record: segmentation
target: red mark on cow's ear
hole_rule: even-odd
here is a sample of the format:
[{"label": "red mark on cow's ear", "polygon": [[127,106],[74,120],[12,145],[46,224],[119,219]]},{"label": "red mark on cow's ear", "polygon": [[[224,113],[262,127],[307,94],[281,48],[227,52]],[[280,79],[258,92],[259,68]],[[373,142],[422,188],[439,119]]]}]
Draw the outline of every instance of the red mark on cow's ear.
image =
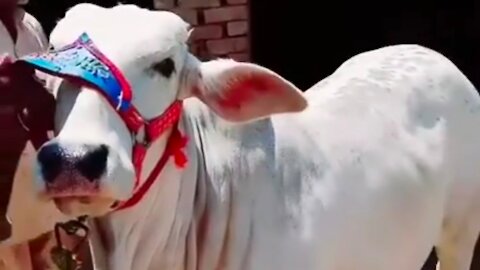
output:
[{"label": "red mark on cow's ear", "polygon": [[307,102],[300,90],[292,84],[274,72],[254,64],[237,62],[225,60],[217,60],[202,64],[201,70],[203,78],[200,83],[199,89],[194,90],[194,94],[198,97],[216,113],[227,120],[235,122],[242,122],[249,121],[279,113],[298,112],[306,108]]},{"label": "red mark on cow's ear", "polygon": [[241,110],[242,106],[246,106],[254,99],[257,94],[261,94],[261,92],[275,91],[274,85],[271,81],[269,87],[269,80],[272,81],[271,78],[265,78],[253,77],[249,79],[240,79],[233,82],[225,88],[223,92],[215,97],[219,106],[232,109]]}]

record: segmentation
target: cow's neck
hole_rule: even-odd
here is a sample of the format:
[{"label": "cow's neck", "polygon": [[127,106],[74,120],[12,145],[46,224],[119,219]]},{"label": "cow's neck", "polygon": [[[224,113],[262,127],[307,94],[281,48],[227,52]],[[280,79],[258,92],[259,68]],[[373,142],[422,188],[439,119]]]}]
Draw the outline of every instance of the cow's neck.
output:
[{"label": "cow's neck", "polygon": [[[237,204],[236,208],[231,204],[235,199],[231,183],[222,176],[224,172],[219,172],[215,179],[211,176],[212,160],[215,159],[218,151],[224,151],[222,134],[219,139],[215,134],[223,131],[214,125],[217,117],[197,101],[190,99],[189,106],[195,109],[191,115],[185,113],[179,129],[191,139],[186,149],[190,164],[185,170],[179,171],[171,161],[146,196],[140,203],[132,208],[102,218],[99,222],[107,239],[106,256],[110,262],[107,269],[124,270],[138,269],[199,270],[223,269],[229,265],[230,269],[242,269],[242,264],[246,259],[251,238],[250,224],[251,218],[242,204]],[[154,144],[149,152],[148,161],[157,160],[163,152],[165,141]],[[214,150],[214,154],[207,160],[203,153]],[[232,218],[232,212],[236,212],[236,217]],[[229,227],[235,227],[236,231],[231,231]],[[146,164],[146,168],[154,166]]]},{"label": "cow's neck", "polygon": [[[189,158],[189,165],[184,171],[176,168],[172,159],[166,165],[158,179],[139,203],[131,208],[116,212],[98,220],[97,224],[104,238],[104,243],[108,258],[109,269],[123,270],[132,269],[186,269],[187,238],[194,226],[194,203],[196,188],[197,162],[196,155],[196,148],[194,143],[190,143],[185,150]],[[142,175],[147,176],[164,151],[168,135],[166,134],[151,146],[147,154]],[[189,134],[188,125],[184,125],[181,121],[180,130]]]}]

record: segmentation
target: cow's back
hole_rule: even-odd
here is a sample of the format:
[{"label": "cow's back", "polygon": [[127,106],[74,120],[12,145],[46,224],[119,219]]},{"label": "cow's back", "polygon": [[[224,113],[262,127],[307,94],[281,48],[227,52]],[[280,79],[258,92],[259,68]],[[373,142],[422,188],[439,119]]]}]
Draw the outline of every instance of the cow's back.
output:
[{"label": "cow's back", "polygon": [[[345,144],[347,148],[359,143],[361,138],[364,151],[377,145],[385,150],[382,159],[387,157],[389,151],[398,149],[409,154],[411,159],[426,164],[417,164],[424,173],[429,169],[440,174],[439,178],[448,178],[446,215],[464,214],[460,209],[472,209],[471,200],[480,190],[480,167],[476,165],[480,160],[480,145],[478,141],[480,134],[480,98],[474,86],[452,62],[439,53],[417,45],[397,45],[366,52],[353,57],[340,66],[332,75],[315,85],[306,92],[312,107],[301,119],[305,118],[307,129],[327,136],[326,140],[334,140],[322,145]],[[325,126],[312,124],[319,118],[325,120],[324,125],[333,125],[325,131]]]},{"label": "cow's back", "polygon": [[[305,93],[309,101],[309,108],[302,113],[278,115],[266,120],[240,126],[223,122],[196,101],[190,101],[204,108],[193,113],[199,128],[207,178],[212,190],[209,201],[223,211],[215,210],[219,219],[229,216],[229,229],[217,229],[218,234],[229,233],[229,259],[227,269],[236,269],[235,263],[247,261],[249,266],[242,265],[239,269],[357,269],[361,270],[392,269],[420,269],[434,245],[438,243],[442,232],[442,222],[454,220],[453,214],[467,212],[466,205],[472,205],[475,190],[480,186],[480,171],[475,164],[480,162],[480,146],[475,142],[480,135],[480,100],[473,86],[449,60],[432,51],[413,44],[384,48],[359,55],[344,63],[336,72],[313,87]],[[462,203],[458,203],[458,194],[463,194]],[[245,261],[241,256],[249,256]]]},{"label": "cow's back", "polygon": [[480,135],[480,100],[474,87],[462,73],[448,60],[436,52],[415,45],[402,45],[384,48],[361,54],[344,63],[336,72],[306,92],[311,107],[300,115],[273,118],[278,144],[279,168],[283,168],[282,186],[286,188],[286,211],[297,224],[295,231],[310,232],[318,253],[314,260],[329,269],[419,269],[433,246],[439,244],[452,225],[455,232],[471,225],[478,235],[479,199],[475,199],[480,187],[480,147],[477,142]]}]

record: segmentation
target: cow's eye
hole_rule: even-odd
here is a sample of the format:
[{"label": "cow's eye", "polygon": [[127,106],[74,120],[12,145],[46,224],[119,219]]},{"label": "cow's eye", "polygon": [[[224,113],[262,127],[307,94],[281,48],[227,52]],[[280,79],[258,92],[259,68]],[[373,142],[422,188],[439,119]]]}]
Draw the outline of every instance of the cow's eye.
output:
[{"label": "cow's eye", "polygon": [[162,61],[153,65],[153,70],[166,77],[167,78],[169,78],[175,70],[175,65],[174,61],[170,58],[167,58]]}]

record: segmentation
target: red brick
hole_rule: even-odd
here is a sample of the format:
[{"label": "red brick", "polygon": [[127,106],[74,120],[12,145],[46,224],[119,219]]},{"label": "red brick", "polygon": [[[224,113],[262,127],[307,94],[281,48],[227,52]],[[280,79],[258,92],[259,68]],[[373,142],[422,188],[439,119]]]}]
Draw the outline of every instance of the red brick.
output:
[{"label": "red brick", "polygon": [[245,4],[249,1],[247,0],[227,0],[228,5],[229,4],[234,4],[232,5],[239,4]]},{"label": "red brick", "polygon": [[197,10],[193,9],[177,8],[175,9],[172,10],[172,11],[184,19],[184,20],[193,25],[197,25],[198,23],[198,17]]},{"label": "red brick", "polygon": [[169,10],[173,8],[174,8],[175,4],[175,0],[154,0],[154,8],[158,10]]},{"label": "red brick", "polygon": [[192,33],[191,40],[195,40],[216,39],[221,38],[223,33],[223,31],[222,26],[218,25],[206,25],[202,26],[199,26],[195,27]]},{"label": "red brick", "polygon": [[233,38],[214,40],[208,40],[206,43],[207,48],[209,53],[213,54],[218,55],[234,52],[239,52],[247,50],[249,46],[247,37],[241,37],[239,38]]},{"label": "red brick", "polygon": [[248,18],[248,12],[247,7],[242,5],[243,6],[233,6],[216,8],[212,9],[208,9],[204,11],[205,22],[208,23],[222,22],[236,20],[244,20]]},{"label": "red brick", "polygon": [[179,6],[181,7],[196,8],[200,8],[217,7],[221,5],[220,0],[179,0]]},{"label": "red brick", "polygon": [[227,31],[229,36],[234,36],[243,35],[247,34],[248,30],[248,25],[247,21],[236,21],[234,22],[229,22],[227,25]]},{"label": "red brick", "polygon": [[247,53],[231,53],[233,54],[229,54],[228,56],[233,59],[240,62],[249,62],[250,60],[250,55]]}]

